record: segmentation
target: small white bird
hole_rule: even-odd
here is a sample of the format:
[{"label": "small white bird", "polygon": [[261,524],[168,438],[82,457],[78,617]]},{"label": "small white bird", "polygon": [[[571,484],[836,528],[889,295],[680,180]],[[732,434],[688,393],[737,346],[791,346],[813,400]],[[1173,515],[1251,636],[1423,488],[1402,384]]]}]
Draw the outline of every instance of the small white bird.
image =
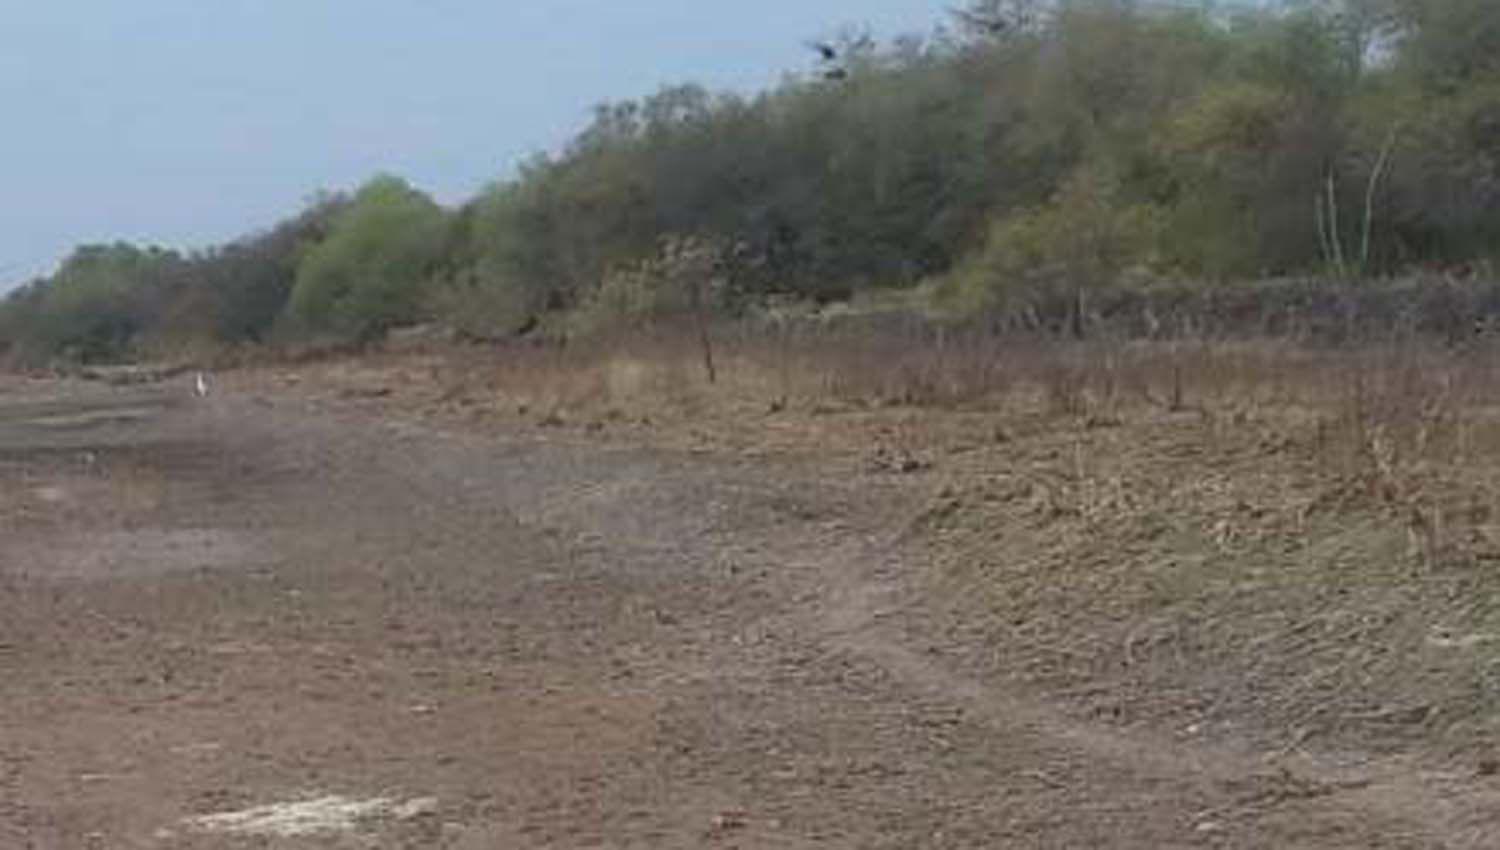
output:
[{"label": "small white bird", "polygon": [[207,379],[204,373],[200,371],[195,374],[194,390],[197,397],[205,397],[208,393],[209,388]]}]

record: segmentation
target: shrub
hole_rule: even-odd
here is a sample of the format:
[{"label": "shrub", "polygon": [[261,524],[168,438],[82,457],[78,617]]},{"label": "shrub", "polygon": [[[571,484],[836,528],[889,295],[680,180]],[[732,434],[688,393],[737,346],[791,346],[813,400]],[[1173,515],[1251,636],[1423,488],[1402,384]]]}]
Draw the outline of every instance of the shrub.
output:
[{"label": "shrub", "polygon": [[1111,174],[1090,167],[1076,172],[1046,206],[1019,211],[994,223],[985,246],[940,288],[941,296],[968,312],[1024,309],[1030,304],[1062,295],[1081,299],[1084,292],[1109,288],[1133,268],[1149,267],[1155,258],[1161,218],[1159,210],[1151,205],[1124,201]]},{"label": "shrub", "polygon": [[424,304],[423,286],[429,282],[443,255],[447,223],[443,210],[429,198],[396,177],[384,176],[373,179],[357,192],[348,209],[337,218],[327,239],[312,248],[301,262],[289,305],[292,319],[307,330],[363,339],[380,336],[389,327],[417,320]]}]

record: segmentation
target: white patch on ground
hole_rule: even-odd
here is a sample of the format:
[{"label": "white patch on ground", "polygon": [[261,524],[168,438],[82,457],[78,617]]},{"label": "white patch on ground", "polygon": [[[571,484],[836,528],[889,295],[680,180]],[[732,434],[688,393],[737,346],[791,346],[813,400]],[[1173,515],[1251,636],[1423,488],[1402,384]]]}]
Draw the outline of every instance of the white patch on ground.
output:
[{"label": "white patch on ground", "polygon": [[160,529],[144,528],[125,531],[108,531],[77,535],[65,542],[20,549],[15,554],[17,562],[27,565],[29,574],[38,578],[98,579],[156,575],[186,570],[231,567],[253,561],[260,553],[252,538],[222,529]]},{"label": "white patch on ground", "polygon": [[70,496],[64,488],[59,486],[49,485],[34,488],[33,493],[38,500],[45,503],[54,504],[64,503],[71,500]]},{"label": "white patch on ground", "polygon": [[183,824],[202,831],[280,837],[293,837],[353,831],[364,821],[381,817],[408,819],[436,811],[437,801],[431,798],[416,798],[405,802],[385,797],[357,800],[330,794],[317,799],[283,802],[237,811],[201,816],[185,819]]},{"label": "white patch on ground", "polygon": [[110,423],[132,422],[147,419],[156,412],[150,408],[110,408],[101,410],[74,412],[36,417],[21,421],[25,424],[39,427],[60,428],[85,427],[94,425]]}]

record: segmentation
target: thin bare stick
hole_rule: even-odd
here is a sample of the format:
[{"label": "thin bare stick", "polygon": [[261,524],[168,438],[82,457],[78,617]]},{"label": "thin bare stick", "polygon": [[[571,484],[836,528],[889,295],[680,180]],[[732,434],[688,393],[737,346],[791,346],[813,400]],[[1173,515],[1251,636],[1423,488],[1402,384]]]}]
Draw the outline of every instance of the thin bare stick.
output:
[{"label": "thin bare stick", "polygon": [[1373,206],[1378,184],[1384,173],[1397,138],[1398,127],[1393,126],[1388,133],[1366,187],[1363,229],[1360,256],[1361,271],[1368,269],[1373,217]]},{"label": "thin bare stick", "polygon": [[695,312],[697,328],[707,380],[709,384],[716,384],[717,372],[715,365],[712,341],[709,329],[710,322],[707,290],[710,284],[709,280],[703,280],[694,290]]},{"label": "thin bare stick", "polygon": [[1328,237],[1323,197],[1321,192],[1315,191],[1314,196],[1314,204],[1315,222],[1320,250],[1325,267],[1331,268],[1333,264],[1333,253]]},{"label": "thin bare stick", "polygon": [[1328,229],[1334,257],[1334,263],[1340,278],[1346,277],[1346,269],[1338,218],[1338,205],[1334,169],[1330,166],[1326,179],[1326,189],[1328,212]]}]

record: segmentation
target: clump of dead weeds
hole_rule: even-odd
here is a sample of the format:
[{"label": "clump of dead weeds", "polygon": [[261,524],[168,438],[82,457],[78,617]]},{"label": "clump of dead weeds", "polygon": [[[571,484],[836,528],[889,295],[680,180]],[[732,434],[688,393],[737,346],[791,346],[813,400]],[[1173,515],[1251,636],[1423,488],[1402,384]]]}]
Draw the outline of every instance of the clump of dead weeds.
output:
[{"label": "clump of dead weeds", "polygon": [[[1079,710],[1124,722],[1169,723],[1199,734],[1252,732],[1286,744],[1313,742],[1466,747],[1491,734],[1500,697],[1500,490],[1500,382],[1487,359],[1420,347],[1327,351],[1226,344],[1120,351],[1057,378],[1058,365],[1038,374],[1044,390],[1036,416],[1052,414],[1053,428],[1010,429],[1025,436],[970,455],[925,523],[939,583],[953,602],[955,621],[976,624],[982,667],[1072,700]],[[1077,403],[1080,384],[1097,392]],[[999,415],[1002,422],[1022,421],[1015,411]]]}]

